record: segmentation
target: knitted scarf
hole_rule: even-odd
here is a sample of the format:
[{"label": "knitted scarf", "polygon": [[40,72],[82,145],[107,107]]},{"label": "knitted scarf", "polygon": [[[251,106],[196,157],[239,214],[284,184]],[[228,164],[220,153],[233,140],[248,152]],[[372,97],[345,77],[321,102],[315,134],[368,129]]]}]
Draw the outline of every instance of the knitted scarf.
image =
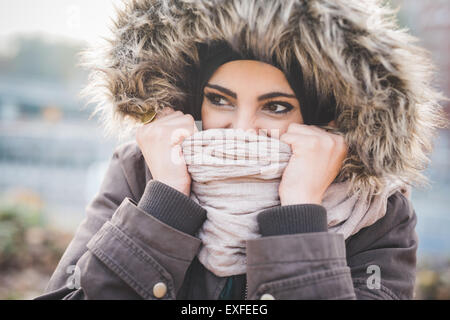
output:
[{"label": "knitted scarf", "polygon": [[[191,199],[207,210],[207,218],[197,235],[203,241],[198,256],[199,260],[208,270],[221,277],[246,273],[246,241],[260,237],[256,217],[263,210],[280,205],[278,189],[281,178],[291,156],[291,147],[278,139],[234,129],[210,129],[200,131],[185,139],[182,146],[185,161],[192,180],[191,187]],[[327,210],[327,221],[330,232],[342,233],[345,239],[354,234],[364,227],[370,226],[385,215],[389,196],[399,190],[409,198],[409,188],[397,180],[389,180],[382,193],[369,197],[362,191],[351,195],[347,194],[350,186],[348,182],[332,183],[324,194],[322,204]]]}]

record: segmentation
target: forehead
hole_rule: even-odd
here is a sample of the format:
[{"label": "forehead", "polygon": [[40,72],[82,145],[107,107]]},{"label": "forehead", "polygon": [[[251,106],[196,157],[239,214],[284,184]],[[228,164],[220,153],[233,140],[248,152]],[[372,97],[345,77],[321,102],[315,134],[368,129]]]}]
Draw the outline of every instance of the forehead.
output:
[{"label": "forehead", "polygon": [[253,60],[235,60],[223,64],[214,72],[209,81],[211,83],[233,88],[237,91],[251,87],[265,89],[265,88],[276,89],[282,89],[291,91],[289,84],[283,72],[275,66],[261,61]]}]

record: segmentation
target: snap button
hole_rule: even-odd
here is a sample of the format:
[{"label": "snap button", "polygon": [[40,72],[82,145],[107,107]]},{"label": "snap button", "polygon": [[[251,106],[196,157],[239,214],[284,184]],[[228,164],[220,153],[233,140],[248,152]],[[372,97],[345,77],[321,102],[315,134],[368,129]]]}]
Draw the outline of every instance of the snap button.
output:
[{"label": "snap button", "polygon": [[260,298],[260,300],[275,300],[274,296],[270,294],[266,293],[267,294],[263,294]]},{"label": "snap button", "polygon": [[162,282],[157,282],[153,287],[153,293],[156,298],[162,298],[167,292],[167,288],[166,284]]}]

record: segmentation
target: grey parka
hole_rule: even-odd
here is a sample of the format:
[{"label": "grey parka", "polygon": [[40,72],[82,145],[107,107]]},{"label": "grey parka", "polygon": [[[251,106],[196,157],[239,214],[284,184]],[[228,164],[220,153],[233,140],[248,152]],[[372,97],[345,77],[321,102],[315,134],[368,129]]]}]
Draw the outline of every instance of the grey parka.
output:
[{"label": "grey parka", "polygon": [[[87,214],[62,258],[49,283],[45,293],[39,299],[158,299],[158,287],[168,288],[161,299],[218,299],[228,279],[216,276],[203,267],[195,258],[202,241],[192,235],[205,219],[204,209],[182,193],[153,179],[137,144],[129,143],[118,148],[113,157],[99,193],[87,208]],[[247,299],[259,299],[268,293],[276,299],[408,299],[413,297],[415,277],[417,238],[415,231],[416,215],[409,201],[399,191],[389,198],[386,215],[373,225],[362,230],[345,241],[342,235],[326,232],[326,215],[308,205],[280,206],[259,213],[281,216],[295,212],[299,217],[303,229],[296,233],[280,235],[269,235],[247,242]],[[243,290],[241,298],[245,298],[245,282],[237,280]],[[380,279],[374,279],[374,268],[378,268]]]}]

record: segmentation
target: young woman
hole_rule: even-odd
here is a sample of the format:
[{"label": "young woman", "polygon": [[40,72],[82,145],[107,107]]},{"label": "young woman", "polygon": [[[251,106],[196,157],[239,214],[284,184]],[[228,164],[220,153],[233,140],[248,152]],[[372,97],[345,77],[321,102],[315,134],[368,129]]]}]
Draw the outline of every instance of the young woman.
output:
[{"label": "young woman", "polygon": [[[131,1],[118,13],[113,40],[95,65],[91,90],[106,88],[98,107],[108,128],[124,132],[131,128],[136,129],[136,142],[123,145],[115,151],[99,193],[87,208],[87,215],[56,269],[41,299],[412,299],[414,289],[417,242],[415,231],[416,216],[409,199],[408,186],[425,181],[420,172],[427,162],[435,129],[444,123],[438,100],[442,97],[430,86],[430,65],[425,52],[412,44],[413,38],[395,26],[391,12],[374,1],[326,1],[161,1]],[[259,237],[247,240],[245,250],[244,268],[239,270],[206,263],[199,254],[208,239],[199,236],[199,232],[210,219],[209,212],[190,197],[193,183],[186,162],[173,162],[174,151],[182,156],[182,142],[200,132],[193,120],[202,120],[202,129],[244,129],[278,139],[291,147],[292,154],[280,180],[278,191],[280,205],[264,210],[257,215]],[[331,207],[332,192],[342,183],[350,184],[354,194]],[[404,183],[402,187],[385,192],[387,177],[396,177]],[[371,200],[367,204],[359,192],[369,192]],[[361,214],[357,221],[352,220],[356,213]]]}]

